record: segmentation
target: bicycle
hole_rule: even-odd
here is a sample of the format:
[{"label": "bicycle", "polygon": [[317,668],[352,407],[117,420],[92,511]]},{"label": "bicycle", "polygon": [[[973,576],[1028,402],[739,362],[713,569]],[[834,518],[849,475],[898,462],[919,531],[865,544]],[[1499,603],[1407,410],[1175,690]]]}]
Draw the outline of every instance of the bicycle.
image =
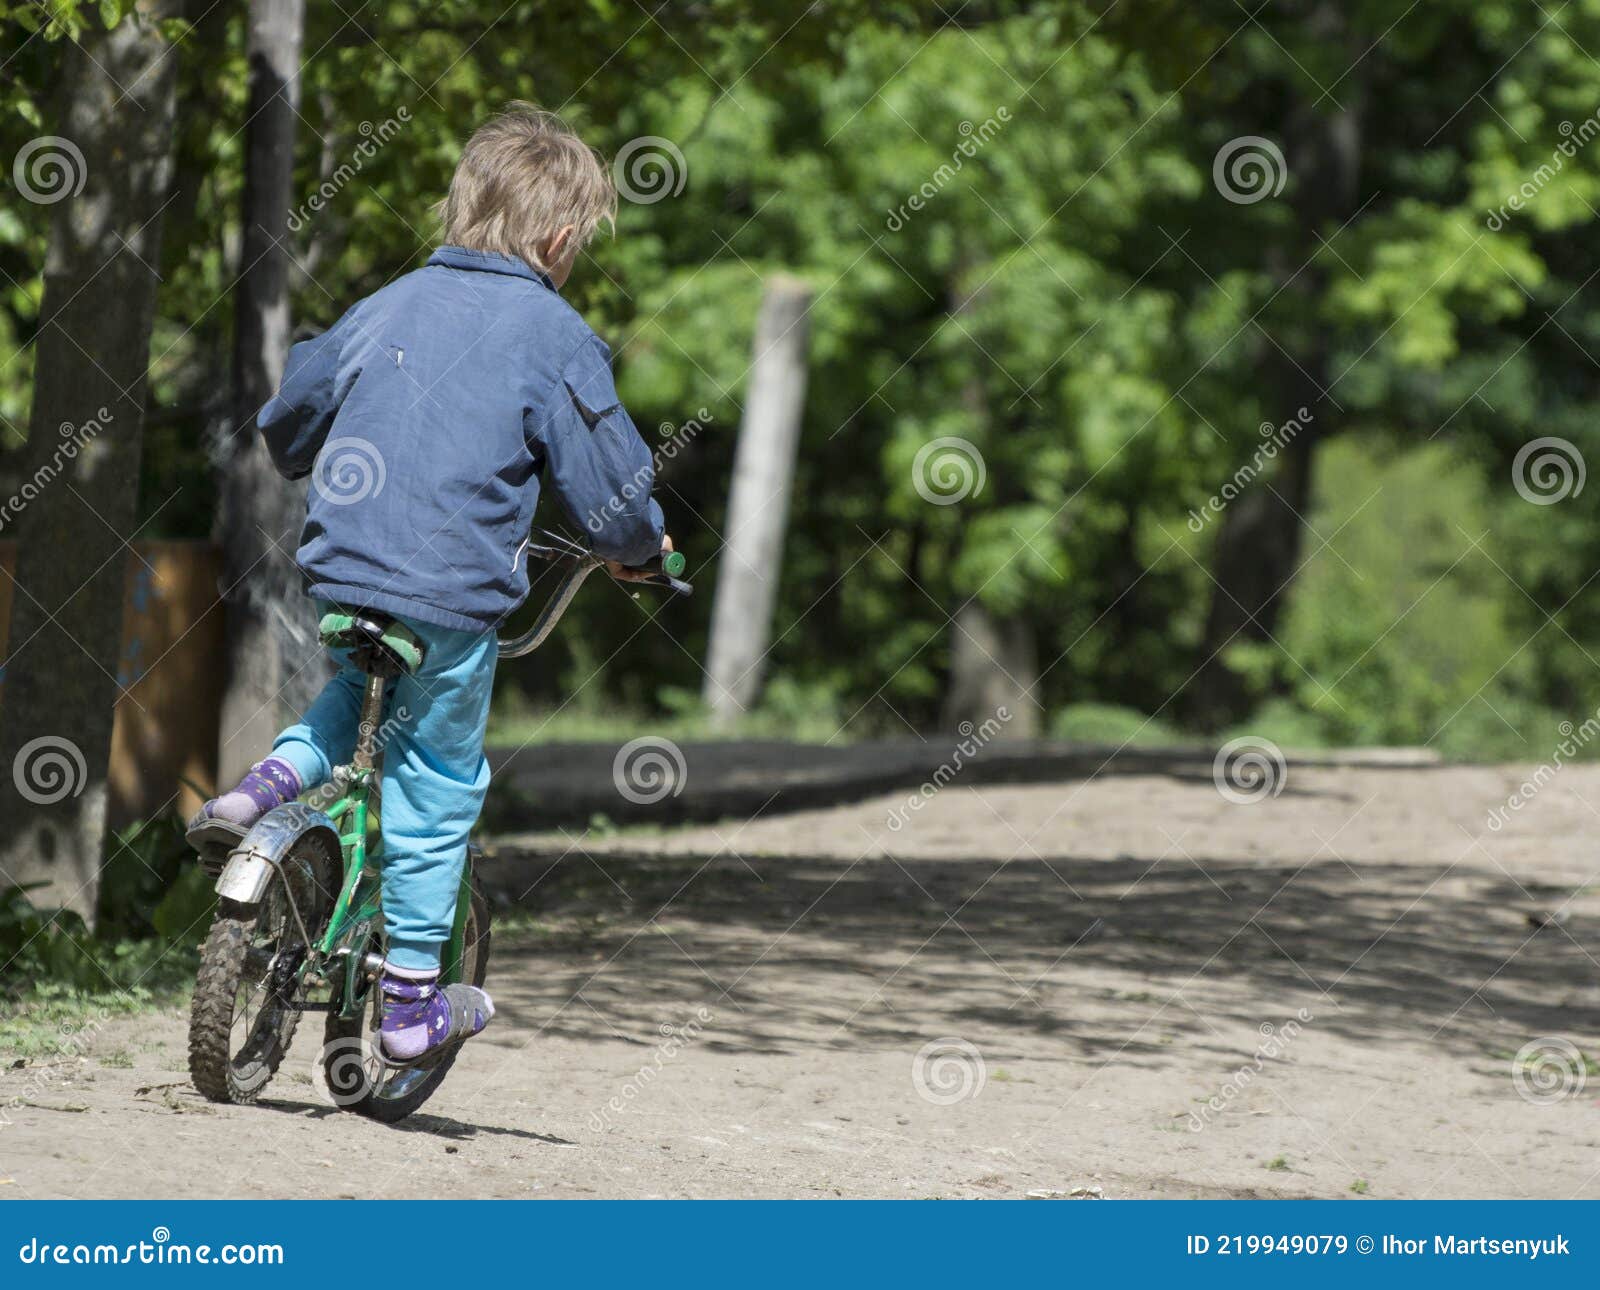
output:
[{"label": "bicycle", "polygon": [[[385,614],[340,611],[325,614],[318,628],[323,645],[346,650],[367,679],[352,762],[336,768],[326,784],[266,814],[230,846],[191,839],[208,871],[216,874],[218,906],[201,954],[189,1024],[189,1069],[196,1088],[211,1101],[245,1104],[254,1101],[277,1072],[304,1012],[324,1012],[324,1047],[318,1064],[334,1105],[392,1124],[415,1112],[442,1084],[462,1046],[447,1044],[415,1063],[393,1063],[381,1049],[382,992],[375,988],[385,958],[380,872],[368,844],[369,809],[378,802],[385,693],[389,680],[422,665],[423,647],[406,626]],[[477,849],[470,846],[457,899],[455,923],[442,957],[440,983],[484,984],[492,939],[489,908],[477,884]],[[521,657],[542,645],[584,582],[603,562],[576,543],[550,535],[559,545],[528,544],[528,555],[566,569],[528,632],[499,644],[499,658]],[[682,554],[669,552],[639,571],[638,581],[688,595]]]}]

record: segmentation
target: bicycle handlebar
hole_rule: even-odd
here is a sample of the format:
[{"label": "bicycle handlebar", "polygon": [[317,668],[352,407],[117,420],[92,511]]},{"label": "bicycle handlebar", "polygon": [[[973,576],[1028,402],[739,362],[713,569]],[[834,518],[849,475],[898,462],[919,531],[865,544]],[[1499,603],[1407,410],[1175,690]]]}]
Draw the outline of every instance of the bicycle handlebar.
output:
[{"label": "bicycle handlebar", "polygon": [[681,552],[671,551],[662,553],[640,566],[629,566],[633,570],[644,573],[646,577],[630,580],[668,588],[676,594],[688,596],[694,591],[691,585],[676,577],[687,569],[687,560]]},{"label": "bicycle handlebar", "polygon": [[[528,631],[512,639],[499,638],[498,658],[519,657],[531,652],[544,642],[570,604],[582,583],[605,563],[586,549],[578,546],[547,546],[530,541],[526,548],[529,559],[537,558],[553,564],[565,564],[569,567]],[[681,552],[667,552],[636,568],[646,576],[631,581],[666,588],[676,594],[688,596],[694,591],[692,585],[674,576],[685,571],[687,563]]]}]

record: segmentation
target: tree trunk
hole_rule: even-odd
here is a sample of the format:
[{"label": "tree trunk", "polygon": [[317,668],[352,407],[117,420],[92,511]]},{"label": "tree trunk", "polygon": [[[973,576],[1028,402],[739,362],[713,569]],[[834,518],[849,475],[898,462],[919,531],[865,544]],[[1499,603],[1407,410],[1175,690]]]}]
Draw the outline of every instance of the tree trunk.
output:
[{"label": "tree trunk", "polygon": [[[946,729],[958,730],[968,723],[975,728],[999,717],[1008,738],[1034,737],[1040,732],[1042,709],[1038,693],[1038,665],[1033,622],[1022,612],[1002,621],[976,599],[970,599],[958,609],[952,624],[949,675],[942,716]],[[979,425],[988,428],[991,409],[981,376],[974,372],[961,388],[961,408]],[[958,319],[975,311],[984,289],[970,291],[958,283],[949,292],[951,316]],[[977,263],[969,259],[963,268],[965,278],[979,277]],[[996,488],[1003,488],[1006,481],[997,481]]]},{"label": "tree trunk", "polygon": [[[1212,560],[1213,583],[1203,646],[1203,661],[1184,707],[1191,722],[1214,730],[1245,718],[1253,699],[1222,654],[1234,640],[1267,641],[1275,637],[1289,590],[1302,559],[1304,518],[1311,507],[1316,446],[1339,428],[1337,396],[1327,397],[1334,380],[1329,353],[1315,322],[1317,303],[1326,287],[1326,274],[1305,262],[1318,246],[1317,234],[1350,218],[1358,208],[1364,85],[1358,71],[1340,92],[1347,105],[1324,113],[1302,102],[1284,125],[1285,161],[1295,183],[1291,202],[1298,234],[1274,265],[1281,287],[1278,317],[1312,321],[1310,328],[1274,329],[1275,344],[1267,346],[1264,387],[1274,394],[1274,424],[1296,419],[1306,423],[1279,455],[1276,470],[1251,485],[1222,515]],[[1334,0],[1326,0],[1307,21],[1328,42],[1349,44],[1344,18]]]},{"label": "tree trunk", "polygon": [[1239,677],[1227,666],[1222,654],[1234,640],[1265,641],[1276,635],[1290,587],[1303,557],[1303,518],[1311,508],[1315,446],[1320,436],[1315,421],[1287,442],[1270,477],[1257,480],[1223,513],[1211,560],[1213,582],[1204,638],[1205,662],[1196,678],[1196,697],[1192,711],[1200,725],[1215,730],[1244,717],[1252,700]]},{"label": "tree trunk", "polygon": [[288,712],[302,711],[327,677],[293,558],[305,512],[305,485],[286,482],[274,470],[256,428],[256,413],[278,387],[290,342],[289,231],[305,0],[250,0],[248,46],[250,93],[246,131],[240,278],[236,291],[232,415],[218,451],[219,498],[216,531],[223,550],[227,677],[220,722],[219,779],[223,787],[234,782],[266,751]]},{"label": "tree trunk", "polygon": [[163,211],[169,195],[174,127],[175,56],[156,24],[176,12],[176,3],[142,3],[111,32],[93,30],[65,49],[59,134],[52,147],[69,181],[54,215],[45,272],[27,456],[29,480],[4,513],[17,521],[18,550],[0,731],[0,880],[45,885],[30,896],[40,907],[65,906],[93,918],[103,851],[113,710],[118,697],[125,563],[137,521],[142,425]]},{"label": "tree trunk", "polygon": [[993,720],[1001,721],[1006,737],[1029,739],[1040,732],[1041,708],[1037,698],[1038,680],[1037,654],[1032,626],[1023,616],[1001,621],[977,601],[970,601],[958,610],[953,627],[949,684],[943,717],[946,728],[981,727]]},{"label": "tree trunk", "polygon": [[730,496],[726,541],[720,561],[709,646],[704,698],[718,724],[726,725],[753,706],[759,695],[781,567],[788,510],[804,404],[810,287],[796,279],[780,276],[768,281],[757,325],[748,395],[738,441]]}]

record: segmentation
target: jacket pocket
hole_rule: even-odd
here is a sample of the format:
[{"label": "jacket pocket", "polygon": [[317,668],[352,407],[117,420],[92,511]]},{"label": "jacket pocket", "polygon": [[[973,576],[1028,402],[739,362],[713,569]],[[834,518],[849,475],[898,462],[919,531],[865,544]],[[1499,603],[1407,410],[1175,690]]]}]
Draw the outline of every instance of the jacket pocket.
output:
[{"label": "jacket pocket", "polygon": [[587,355],[591,361],[573,364],[564,376],[563,383],[582,419],[590,431],[594,431],[607,416],[621,407],[621,400],[616,390],[609,362],[602,360],[599,343],[595,342],[595,352]]}]

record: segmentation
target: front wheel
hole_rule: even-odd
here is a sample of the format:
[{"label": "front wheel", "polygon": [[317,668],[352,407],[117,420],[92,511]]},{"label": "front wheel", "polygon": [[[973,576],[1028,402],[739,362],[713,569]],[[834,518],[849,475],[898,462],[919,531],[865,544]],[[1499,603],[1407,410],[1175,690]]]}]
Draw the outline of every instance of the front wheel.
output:
[{"label": "front wheel", "polygon": [[253,907],[222,901],[201,952],[189,1023],[189,1069],[195,1088],[211,1101],[245,1104],[254,1101],[276,1072],[292,1040],[303,1002],[300,977],[308,952],[307,933],[314,936],[327,916],[329,894],[316,856],[292,854],[276,870],[261,902]]},{"label": "front wheel", "polygon": [[[341,1018],[336,1002],[326,1021],[321,1067],[325,1090],[335,1105],[386,1123],[398,1122],[416,1111],[443,1083],[463,1045],[450,1046],[431,1063],[396,1071],[390,1070],[378,1059],[377,1048],[381,1041],[381,992],[373,987],[370,1005],[356,1018]],[[491,939],[489,906],[474,879],[463,934],[462,981],[481,988],[486,978]]]}]

